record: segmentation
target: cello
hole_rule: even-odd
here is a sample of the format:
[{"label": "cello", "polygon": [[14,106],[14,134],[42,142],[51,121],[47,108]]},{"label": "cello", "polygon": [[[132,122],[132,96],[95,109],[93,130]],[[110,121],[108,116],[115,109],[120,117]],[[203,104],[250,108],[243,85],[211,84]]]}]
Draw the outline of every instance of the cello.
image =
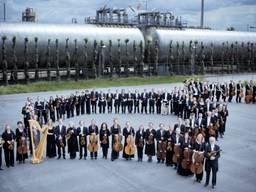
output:
[{"label": "cello", "polygon": [[172,159],[174,163],[177,163],[178,159],[180,156],[180,151],[181,147],[180,149],[180,144],[175,144],[173,149],[174,153]]},{"label": "cello", "polygon": [[135,150],[134,139],[131,135],[129,135],[126,140],[127,144],[125,147],[125,149],[124,149],[126,154],[130,156],[135,154]]},{"label": "cello", "polygon": [[28,151],[26,140],[27,139],[23,136],[19,139],[18,143],[19,141],[19,147],[18,145],[17,152],[21,155],[22,155],[23,158],[23,155],[27,153]]},{"label": "cello", "polygon": [[190,169],[192,161],[192,154],[193,154],[191,149],[187,148],[185,148],[183,153],[184,157],[181,163],[183,169]]},{"label": "cello", "polygon": [[92,133],[89,138],[88,151],[91,152],[97,152],[98,150],[98,139],[96,134],[94,133]]},{"label": "cello", "polygon": [[203,171],[203,166],[204,156],[204,152],[202,151],[203,152],[199,151],[194,151],[192,158],[193,158],[193,162],[190,168],[191,172],[195,174],[201,174]]},{"label": "cello", "polygon": [[119,152],[122,151],[123,147],[122,142],[121,144],[122,138],[122,136],[117,134],[115,134],[114,138],[114,142],[113,149],[115,152]]}]

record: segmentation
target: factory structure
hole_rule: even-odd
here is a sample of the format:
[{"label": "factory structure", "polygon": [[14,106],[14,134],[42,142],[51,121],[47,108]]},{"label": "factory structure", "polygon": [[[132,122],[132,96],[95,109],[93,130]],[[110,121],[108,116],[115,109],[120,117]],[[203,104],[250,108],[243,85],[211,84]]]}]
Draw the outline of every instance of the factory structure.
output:
[{"label": "factory structure", "polygon": [[133,76],[172,75],[188,75],[193,74],[249,72],[256,71],[256,32],[220,31],[207,29],[203,29],[203,12],[201,16],[201,28],[195,29],[189,28],[181,21],[180,17],[175,16],[172,12],[146,11],[137,13],[136,17],[131,19],[125,9],[115,9],[104,7],[97,10],[95,17],[87,17],[84,24],[77,24],[77,21],[72,24],[42,24],[35,22],[36,14],[32,9],[26,9],[22,16],[22,23],[0,23],[1,50],[0,57],[0,83],[6,85],[10,83],[25,82],[35,81],[41,79],[73,79],[110,78],[114,76],[122,77]]}]

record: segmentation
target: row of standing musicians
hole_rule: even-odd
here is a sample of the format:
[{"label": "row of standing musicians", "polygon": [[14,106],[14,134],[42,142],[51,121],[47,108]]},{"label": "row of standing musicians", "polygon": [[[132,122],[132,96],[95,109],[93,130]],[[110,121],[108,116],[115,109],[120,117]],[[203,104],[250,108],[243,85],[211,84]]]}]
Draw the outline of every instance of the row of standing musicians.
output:
[{"label": "row of standing musicians", "polygon": [[[186,81],[184,87],[174,88],[170,93],[166,91],[159,91],[155,92],[153,88],[149,93],[145,89],[143,93],[139,93],[136,89],[134,93],[129,91],[126,94],[124,90],[119,94],[118,89],[114,95],[109,89],[108,93],[98,92],[93,90],[89,93],[88,89],[85,92],[77,93],[68,97],[61,96],[61,97],[56,96],[56,98],[50,97],[49,102],[45,99],[41,102],[39,96],[35,102],[30,98],[28,98],[25,106],[23,107],[22,112],[25,118],[29,119],[29,115],[30,111],[34,110],[40,121],[46,123],[50,118],[53,122],[60,118],[67,118],[74,117],[75,112],[77,116],[85,114],[97,113],[97,105],[99,113],[105,113],[107,108],[107,113],[112,113],[113,105],[115,109],[115,113],[119,113],[121,108],[121,113],[148,113],[165,114],[173,114],[182,116],[182,118],[187,118],[188,111],[193,108],[196,102],[215,101],[220,102],[221,99],[225,103],[227,98],[230,103],[235,95],[236,99],[236,102],[241,102],[244,96],[246,103],[255,103],[256,99],[256,87],[251,81],[245,85],[239,81],[237,84],[232,81],[228,84],[228,83],[221,84],[216,82],[212,83],[197,81]],[[198,98],[195,102],[194,98]]]},{"label": "row of standing musicians", "polygon": [[[70,155],[70,159],[76,159],[76,152],[80,152],[80,159],[86,159],[88,149],[91,159],[97,159],[98,153],[98,143],[102,148],[103,158],[107,159],[108,153],[108,149],[110,145],[110,136],[112,136],[111,143],[112,148],[111,157],[112,161],[119,158],[119,154],[123,149],[123,158],[130,161],[134,156],[136,147],[138,160],[142,162],[143,156],[143,150],[145,147],[145,153],[148,157],[148,162],[152,162],[152,157],[156,155],[158,163],[165,162],[167,166],[174,166],[179,174],[186,176],[196,174],[196,182],[201,182],[203,175],[204,158],[205,160],[206,181],[205,186],[209,185],[209,178],[211,170],[212,172],[212,187],[214,188],[216,184],[216,176],[218,169],[218,159],[220,156],[220,151],[219,146],[215,144],[215,134],[211,133],[203,124],[194,128],[188,127],[180,121],[173,126],[165,127],[161,122],[158,130],[155,130],[152,122],[148,123],[148,128],[145,132],[142,124],[136,132],[129,122],[126,122],[122,132],[117,118],[115,118],[112,125],[109,130],[107,123],[101,123],[100,130],[93,119],[89,128],[86,128],[83,121],[78,122],[80,127],[76,128],[73,122],[70,122],[68,130],[63,124],[63,120],[61,118],[58,125],[54,127],[51,120],[47,124],[48,128],[46,154],[47,158],[52,158],[56,156],[56,146],[59,160],[62,154],[65,160],[65,151],[66,143],[68,146],[68,152]],[[25,159],[28,158],[28,152],[26,134],[23,123],[19,121],[17,124],[16,135],[11,129],[9,125],[7,125],[3,134],[2,134],[5,158],[7,167],[14,166],[14,138],[17,141],[16,160],[25,163]],[[202,123],[205,123],[209,120],[205,119]],[[124,143],[122,141],[124,137]]]}]

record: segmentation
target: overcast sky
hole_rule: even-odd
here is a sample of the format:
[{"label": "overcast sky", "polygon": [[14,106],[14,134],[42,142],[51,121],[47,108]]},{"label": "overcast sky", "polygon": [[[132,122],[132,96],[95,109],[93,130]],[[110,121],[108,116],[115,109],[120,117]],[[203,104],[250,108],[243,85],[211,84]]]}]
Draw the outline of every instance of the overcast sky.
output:
[{"label": "overcast sky", "polygon": [[[109,7],[122,8],[127,8],[129,5],[136,8],[140,4],[140,9],[145,9],[145,0],[137,1],[139,0],[63,0],[0,0],[0,20],[3,21],[3,2],[6,1],[7,15],[7,21],[12,22],[21,21],[21,13],[27,7],[33,8],[37,14],[37,21],[44,23],[71,23],[71,18],[77,18],[78,22],[82,23],[87,16],[95,16],[95,10],[106,5]],[[256,26],[256,0],[205,0],[205,25],[215,29],[225,29],[228,27],[232,26],[237,30],[247,30],[247,25]],[[200,25],[200,16],[201,0],[148,0],[147,6],[149,10],[171,11],[175,15],[179,16],[190,25],[196,26]]]}]

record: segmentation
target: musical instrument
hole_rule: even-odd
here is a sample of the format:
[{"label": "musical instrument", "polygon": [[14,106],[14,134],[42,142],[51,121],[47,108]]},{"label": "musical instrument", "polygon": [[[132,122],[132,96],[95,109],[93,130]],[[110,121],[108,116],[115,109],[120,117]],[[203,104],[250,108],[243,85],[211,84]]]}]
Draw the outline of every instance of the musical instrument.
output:
[{"label": "musical instrument", "polygon": [[167,144],[167,148],[166,149],[167,151],[171,151],[172,149],[172,145],[170,141],[168,141]]},{"label": "musical instrument", "polygon": [[125,147],[125,153],[128,155],[134,155],[135,153],[134,138],[130,135],[129,135],[126,140],[127,144]]},{"label": "musical instrument", "polygon": [[183,169],[190,169],[192,161],[192,155],[193,153],[191,149],[187,148],[185,148],[183,153],[184,157],[184,158],[181,163]]},{"label": "musical instrument", "polygon": [[174,163],[177,163],[178,159],[180,156],[180,145],[179,144],[175,144],[174,147],[173,151],[174,150],[173,158],[172,159]]},{"label": "musical instrument", "polygon": [[66,133],[65,137],[68,141],[71,137],[73,133],[72,129],[71,131],[70,129],[67,134]]},{"label": "musical instrument", "polygon": [[231,90],[231,96],[235,96],[235,87],[232,87]]},{"label": "musical instrument", "polygon": [[208,131],[209,135],[214,136],[215,136],[216,132],[216,126],[213,126],[213,124],[210,124],[208,127]]},{"label": "musical instrument", "polygon": [[240,89],[239,97],[242,98],[244,97],[244,94],[243,89]]},{"label": "musical instrument", "polygon": [[80,145],[85,145],[85,138],[82,134],[80,137]]},{"label": "musical instrument", "polygon": [[5,141],[1,138],[0,139],[0,147],[2,147],[2,145],[3,145]]},{"label": "musical instrument", "polygon": [[163,142],[158,142],[157,147],[157,157],[160,159],[165,159],[166,155],[166,142],[161,141]]},{"label": "musical instrument", "polygon": [[9,142],[8,149],[9,150],[13,150],[14,148],[14,142],[12,140],[10,144]]},{"label": "musical instrument", "polygon": [[203,166],[204,156],[204,152],[196,151],[194,151],[192,158],[193,158],[193,162],[190,168],[191,172],[195,174],[201,174],[203,171]]},{"label": "musical instrument", "polygon": [[246,92],[248,93],[245,97],[245,103],[248,104],[252,102],[253,98],[253,93],[252,89],[250,89]]},{"label": "musical instrument", "polygon": [[19,145],[17,149],[17,152],[22,155],[27,153],[28,149],[27,147],[26,138],[25,137],[21,137],[18,142],[19,142]]},{"label": "musical instrument", "polygon": [[121,142],[122,140],[122,136],[117,134],[114,136],[114,141],[113,150],[116,152],[120,152],[123,148],[123,146]]},{"label": "musical instrument", "polygon": [[216,151],[211,151],[207,153],[210,159],[210,157],[216,157],[214,156],[218,155],[216,154],[222,150],[218,150]]},{"label": "musical instrument", "polygon": [[94,133],[92,133],[89,138],[89,142],[88,147],[87,147],[89,152],[97,152],[98,150],[98,139],[96,134]]},{"label": "musical instrument", "polygon": [[64,143],[62,138],[59,138],[59,143],[60,147],[64,148],[62,147],[64,147]]},{"label": "musical instrument", "polygon": [[151,133],[148,138],[147,144],[151,145],[152,144],[154,143],[154,138],[152,133]]},{"label": "musical instrument", "polygon": [[138,144],[138,148],[139,147],[143,148],[144,146],[144,140],[142,136],[139,140]]},{"label": "musical instrument", "polygon": [[108,138],[107,134],[105,134],[103,135],[102,144],[107,144],[108,142]]}]

